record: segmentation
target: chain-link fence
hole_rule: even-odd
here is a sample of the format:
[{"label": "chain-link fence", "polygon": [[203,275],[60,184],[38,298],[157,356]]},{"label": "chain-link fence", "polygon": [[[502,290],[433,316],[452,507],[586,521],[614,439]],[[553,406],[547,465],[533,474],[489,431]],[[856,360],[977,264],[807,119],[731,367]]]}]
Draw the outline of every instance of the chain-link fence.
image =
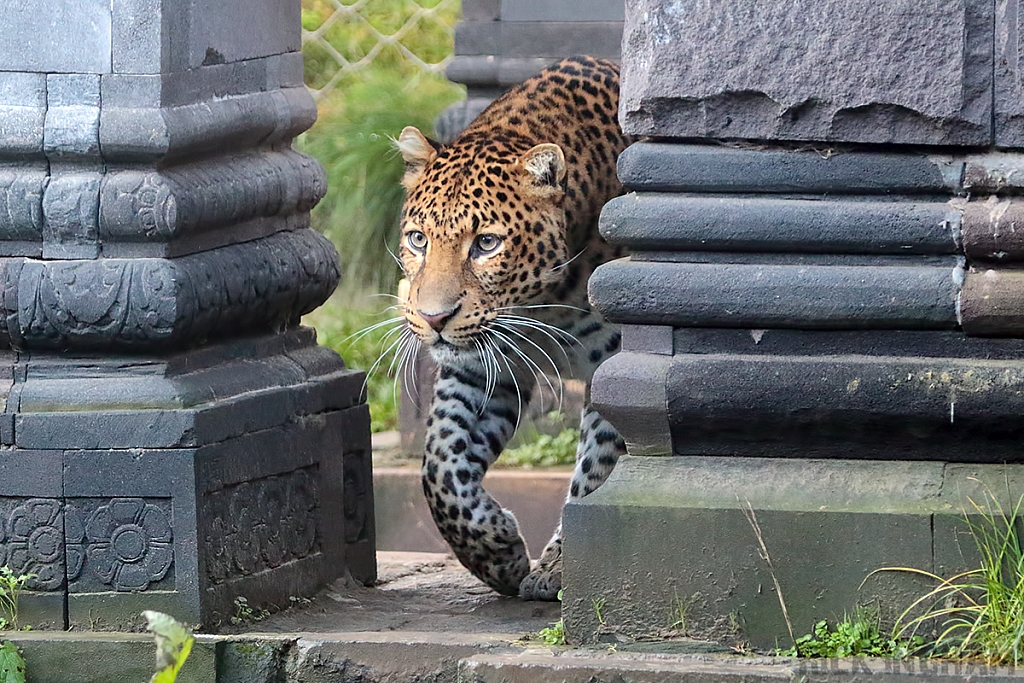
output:
[{"label": "chain-link fence", "polygon": [[303,0],[303,49],[306,61],[306,81],[315,98],[320,99],[349,81],[362,79],[375,70],[397,72],[411,78],[426,74],[443,76],[445,66],[451,58],[454,28],[460,10],[461,0]]}]

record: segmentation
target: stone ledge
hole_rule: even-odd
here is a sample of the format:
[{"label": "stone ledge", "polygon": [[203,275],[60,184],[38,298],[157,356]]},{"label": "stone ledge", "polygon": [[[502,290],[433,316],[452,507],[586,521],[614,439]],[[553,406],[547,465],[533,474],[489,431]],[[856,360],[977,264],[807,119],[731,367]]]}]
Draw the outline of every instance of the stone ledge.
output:
[{"label": "stone ledge", "polygon": [[[722,643],[747,642],[758,648],[773,648],[787,633],[772,574],[780,583],[795,633],[807,633],[819,619],[839,619],[859,604],[877,605],[884,628],[933,585],[919,577],[890,571],[868,576],[881,567],[913,567],[949,576],[976,565],[977,557],[961,516],[969,497],[984,504],[987,492],[1019,490],[1024,478],[1024,465],[962,465],[927,462],[860,461],[690,456],[662,458],[624,457],[599,491],[565,507],[563,616],[570,636],[584,642],[649,635],[667,628],[678,600],[688,601],[687,633]],[[771,572],[760,554],[759,532],[775,564]],[[603,623],[598,622],[592,605],[604,599]],[[761,528],[756,532],[747,518],[751,509]],[[657,533],[635,533],[643,529],[658,529]]]}]

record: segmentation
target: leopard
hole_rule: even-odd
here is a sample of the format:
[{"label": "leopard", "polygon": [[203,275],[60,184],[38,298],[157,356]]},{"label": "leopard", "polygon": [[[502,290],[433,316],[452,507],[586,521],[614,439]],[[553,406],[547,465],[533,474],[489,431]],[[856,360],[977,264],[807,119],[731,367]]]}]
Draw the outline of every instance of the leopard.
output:
[{"label": "leopard", "polygon": [[398,258],[403,274],[398,303],[410,341],[427,349],[438,370],[427,418],[421,471],[423,492],[438,530],[465,568],[499,594],[546,602],[559,599],[562,579],[562,520],[532,566],[515,516],[484,489],[484,477],[516,430],[525,407],[538,386],[571,377],[586,382],[578,445],[565,502],[588,496],[606,480],[626,448],[622,436],[591,406],[589,384],[597,366],[620,349],[621,331],[590,306],[587,294],[588,277],[600,265],[624,254],[601,237],[597,224],[603,204],[624,192],[615,172],[619,155],[632,141],[618,124],[619,70],[614,61],[576,56],[556,63],[497,98],[449,144],[440,143],[407,126],[395,141],[405,163]]}]

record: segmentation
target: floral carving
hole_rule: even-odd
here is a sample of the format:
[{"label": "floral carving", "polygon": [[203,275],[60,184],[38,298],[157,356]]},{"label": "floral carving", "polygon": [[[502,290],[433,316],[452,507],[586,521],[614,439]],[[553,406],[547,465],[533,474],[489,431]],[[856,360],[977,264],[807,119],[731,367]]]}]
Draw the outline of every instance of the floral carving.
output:
[{"label": "floral carving", "polygon": [[0,545],[0,565],[8,565],[15,574],[31,574],[36,576],[28,584],[29,588],[40,590],[54,590],[60,588],[64,581],[64,538],[61,502],[49,499],[32,499],[13,509],[6,525],[6,531],[0,528],[0,541],[6,536],[6,553]]},{"label": "floral carving", "polygon": [[309,555],[316,551],[318,536],[316,518],[317,498],[315,484],[314,468],[305,468],[286,474],[238,484],[209,494],[205,497],[204,510],[208,520],[207,530],[201,546],[206,562],[206,571],[214,583],[220,583],[233,576],[251,575]]},{"label": "floral carving", "polygon": [[116,498],[96,510],[89,519],[85,529],[87,541],[86,550],[88,565],[101,582],[121,591],[144,591],[150,584],[163,578],[171,567],[173,555],[171,526],[163,510],[138,498]]}]

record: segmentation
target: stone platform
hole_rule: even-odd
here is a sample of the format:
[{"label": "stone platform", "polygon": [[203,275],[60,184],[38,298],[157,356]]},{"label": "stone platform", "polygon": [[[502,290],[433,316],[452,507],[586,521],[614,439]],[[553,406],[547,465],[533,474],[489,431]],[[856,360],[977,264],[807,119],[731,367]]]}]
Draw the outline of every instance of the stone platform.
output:
[{"label": "stone platform", "polygon": [[[239,626],[236,635],[199,636],[191,657],[181,673],[179,683],[456,683],[546,683],[557,680],[566,683],[777,683],[793,681],[837,683],[970,680],[1022,682],[1024,675],[1010,669],[963,663],[866,659],[804,660],[737,653],[711,643],[679,638],[609,643],[586,648],[550,647],[526,637],[558,619],[558,605],[529,603],[497,595],[483,587],[452,559],[442,554],[378,553],[379,586],[369,588],[340,581],[312,601],[259,622]],[[152,670],[153,640],[143,633],[2,633],[21,648],[32,683],[81,683],[111,680],[147,680]]]}]

